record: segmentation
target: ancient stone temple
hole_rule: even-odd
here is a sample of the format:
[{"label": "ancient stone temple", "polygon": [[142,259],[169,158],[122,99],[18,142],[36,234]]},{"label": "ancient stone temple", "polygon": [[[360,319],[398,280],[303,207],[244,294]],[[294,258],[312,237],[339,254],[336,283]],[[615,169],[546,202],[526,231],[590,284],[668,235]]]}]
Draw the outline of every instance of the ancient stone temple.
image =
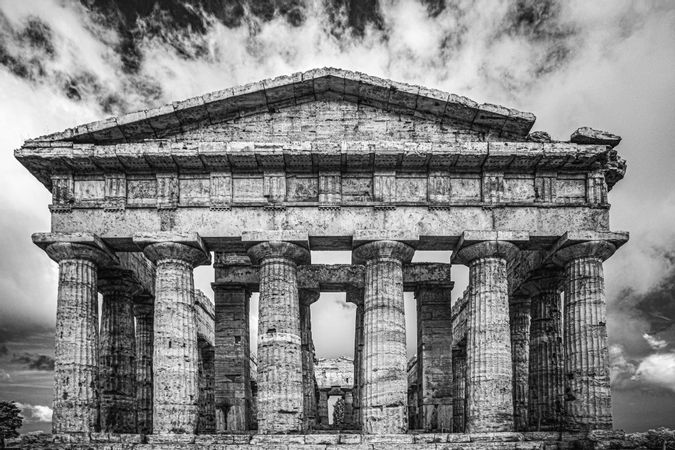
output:
[{"label": "ancient stone temple", "polygon": [[[372,447],[469,448],[476,442],[497,448],[561,448],[578,438],[592,445],[622,438],[612,427],[603,264],[629,236],[610,229],[608,191],[624,176],[625,164],[615,149],[620,137],[582,127],[565,142],[552,141],[545,132],[531,133],[534,115],[434,90],[337,69],[320,69],[231,88],[145,111],[128,114],[27,141],[14,155],[52,193],[51,230],[32,237],[59,266],[53,435],[29,443],[34,448],[58,448],[81,445],[121,448],[258,448],[273,444],[280,448]],[[316,382],[311,307],[321,292],[343,292],[357,310],[352,385],[340,387],[348,420],[341,431],[323,429],[322,395],[331,395]],[[409,396],[403,293],[414,292],[417,305],[417,356],[414,369],[415,396]],[[248,300],[253,292],[259,292],[256,385],[252,383]],[[193,268],[214,263],[213,302],[194,289]],[[311,250],[351,250],[352,265],[313,265]],[[452,305],[451,264],[469,266],[470,284],[463,296]],[[411,263],[416,250],[446,251],[453,256],[445,263]],[[104,298],[99,318],[98,293]]]}]

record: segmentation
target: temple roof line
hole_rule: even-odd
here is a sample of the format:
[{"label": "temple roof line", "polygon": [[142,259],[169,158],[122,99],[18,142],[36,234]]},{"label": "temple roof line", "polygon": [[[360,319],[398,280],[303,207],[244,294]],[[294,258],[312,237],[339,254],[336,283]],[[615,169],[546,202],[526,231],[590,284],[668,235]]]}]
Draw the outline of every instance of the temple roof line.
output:
[{"label": "temple roof line", "polygon": [[534,114],[487,103],[480,104],[468,98],[434,89],[384,79],[357,72],[333,68],[320,68],[233,87],[147,110],[143,110],[82,125],[60,132],[40,137],[28,142],[61,141],[96,143],[131,142],[146,139],[158,139],[187,130],[255,114],[273,112],[281,108],[313,101],[331,100],[357,103],[396,113],[411,115],[436,121],[442,120],[474,130],[489,132],[502,137],[519,140],[525,138],[535,122]]}]

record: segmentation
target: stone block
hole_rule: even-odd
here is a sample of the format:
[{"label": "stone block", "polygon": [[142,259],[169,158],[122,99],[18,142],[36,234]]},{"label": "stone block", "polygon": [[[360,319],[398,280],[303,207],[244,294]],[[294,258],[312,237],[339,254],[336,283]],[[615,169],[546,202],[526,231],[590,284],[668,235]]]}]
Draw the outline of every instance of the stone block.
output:
[{"label": "stone block", "polygon": [[361,444],[363,440],[363,436],[360,434],[349,434],[341,433],[339,436],[339,443],[342,444],[347,444],[352,445]]},{"label": "stone block", "polygon": [[312,444],[316,445],[320,444],[324,444],[326,445],[331,444],[335,445],[341,442],[341,436],[338,434],[305,434],[305,444]]}]

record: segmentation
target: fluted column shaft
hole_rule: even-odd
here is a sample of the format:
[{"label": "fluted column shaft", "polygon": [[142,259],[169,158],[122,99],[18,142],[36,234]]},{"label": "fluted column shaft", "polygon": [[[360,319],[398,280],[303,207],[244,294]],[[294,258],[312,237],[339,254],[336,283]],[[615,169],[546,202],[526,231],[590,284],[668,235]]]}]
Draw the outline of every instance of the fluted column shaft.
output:
[{"label": "fluted column shaft", "polygon": [[355,317],[354,359],[354,365],[352,399],[352,408],[353,426],[357,429],[361,427],[361,408],[362,388],[364,379],[362,358],[364,342],[363,313],[363,289],[351,289],[346,292],[346,301],[352,303],[356,306]]},{"label": "fluted column shaft", "polygon": [[463,433],[465,429],[466,403],[466,348],[452,351],[453,399],[453,432],[458,433]]},{"label": "fluted column shaft", "polygon": [[304,424],[304,430],[310,430],[315,428],[317,421],[317,405],[314,387],[314,347],[312,335],[311,320],[311,304],[318,300],[319,296],[319,290],[303,289],[299,291],[300,301],[300,317],[301,339],[302,363],[303,386]]},{"label": "fluted column shaft", "polygon": [[516,431],[528,431],[529,371],[529,354],[530,324],[530,302],[529,297],[519,296],[512,298],[510,305],[510,319],[513,377],[513,385],[514,427]]},{"label": "fluted column shaft", "polygon": [[558,251],[556,256],[565,268],[564,296],[565,402],[565,418],[568,429],[611,429],[612,425],[610,381],[606,323],[606,298],[602,262],[615,252],[615,247],[607,241],[591,241],[570,246]]},{"label": "fluted column shaft", "polygon": [[152,433],[153,428],[152,424],[153,408],[153,378],[152,374],[153,356],[154,320],[154,308],[152,304],[135,304],[136,326],[136,393],[137,427],[138,433],[147,434]]},{"label": "fluted column shaft", "polygon": [[194,291],[193,268],[207,258],[203,250],[175,242],[161,242],[145,246],[144,254],[156,264],[153,360],[153,434],[183,433],[194,434],[197,428],[198,416],[198,351]]},{"label": "fluted column shaft", "polygon": [[364,324],[364,348],[362,358],[364,381],[361,402],[361,414],[362,432],[370,434],[405,433],[408,427],[407,412],[407,369],[405,320],[404,311],[402,271],[402,261],[409,262],[415,252],[411,246],[395,241],[378,241],[359,246],[354,253],[357,260],[365,261]]},{"label": "fluted column shaft", "polygon": [[559,429],[563,405],[563,367],[564,363],[561,324],[560,299],[558,288],[561,281],[561,273],[554,269],[548,269],[537,274],[524,286],[531,294],[531,309],[529,375],[529,429],[534,431]]},{"label": "fluted column shaft", "polygon": [[459,253],[459,258],[469,264],[469,284],[470,292],[467,325],[467,355],[466,432],[513,431],[512,367],[509,316],[509,305],[506,264],[508,259],[516,252],[516,247],[509,243],[500,241],[486,241],[463,248]]},{"label": "fluted column shaft", "polygon": [[47,246],[46,251],[51,258],[59,263],[59,275],[56,322],[54,385],[54,396],[52,425],[54,433],[81,432],[96,432],[99,424],[99,380],[98,363],[99,351],[97,277],[98,267],[108,262],[106,254],[97,248],[81,244],[60,242]]},{"label": "fluted column shaft", "polygon": [[199,341],[198,364],[199,386],[199,397],[198,401],[199,415],[197,430],[197,434],[210,434],[215,433],[216,429],[215,398],[215,350],[213,346],[205,342]]},{"label": "fluted column shaft", "polygon": [[101,318],[99,371],[100,375],[100,428],[102,432],[123,433],[135,433],[137,428],[136,399],[136,355],[133,295],[140,290],[140,286],[132,279],[132,274],[127,271],[103,271],[103,276],[99,278],[99,289],[103,295]]},{"label": "fluted column shaft", "polygon": [[328,426],[329,425],[328,410],[328,391],[324,390],[319,390],[318,408],[317,406],[319,422],[323,425]]},{"label": "fluted column shaft", "polygon": [[252,247],[248,252],[252,262],[260,264],[260,289],[258,343],[258,431],[264,434],[277,433],[298,432],[303,430],[304,405],[300,318],[300,306],[297,283],[297,262],[309,260],[309,252],[298,245],[286,242],[266,242]]}]

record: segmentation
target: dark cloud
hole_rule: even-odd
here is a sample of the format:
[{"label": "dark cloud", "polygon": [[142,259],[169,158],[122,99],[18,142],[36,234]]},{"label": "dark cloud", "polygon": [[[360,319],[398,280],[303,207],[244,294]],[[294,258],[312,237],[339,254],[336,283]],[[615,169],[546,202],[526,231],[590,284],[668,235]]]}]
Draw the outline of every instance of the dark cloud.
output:
[{"label": "dark cloud", "polygon": [[34,370],[38,370],[45,371],[54,370],[54,358],[47,355],[27,353],[22,353],[20,354],[14,354],[12,357],[12,362],[24,365],[27,369]]}]

